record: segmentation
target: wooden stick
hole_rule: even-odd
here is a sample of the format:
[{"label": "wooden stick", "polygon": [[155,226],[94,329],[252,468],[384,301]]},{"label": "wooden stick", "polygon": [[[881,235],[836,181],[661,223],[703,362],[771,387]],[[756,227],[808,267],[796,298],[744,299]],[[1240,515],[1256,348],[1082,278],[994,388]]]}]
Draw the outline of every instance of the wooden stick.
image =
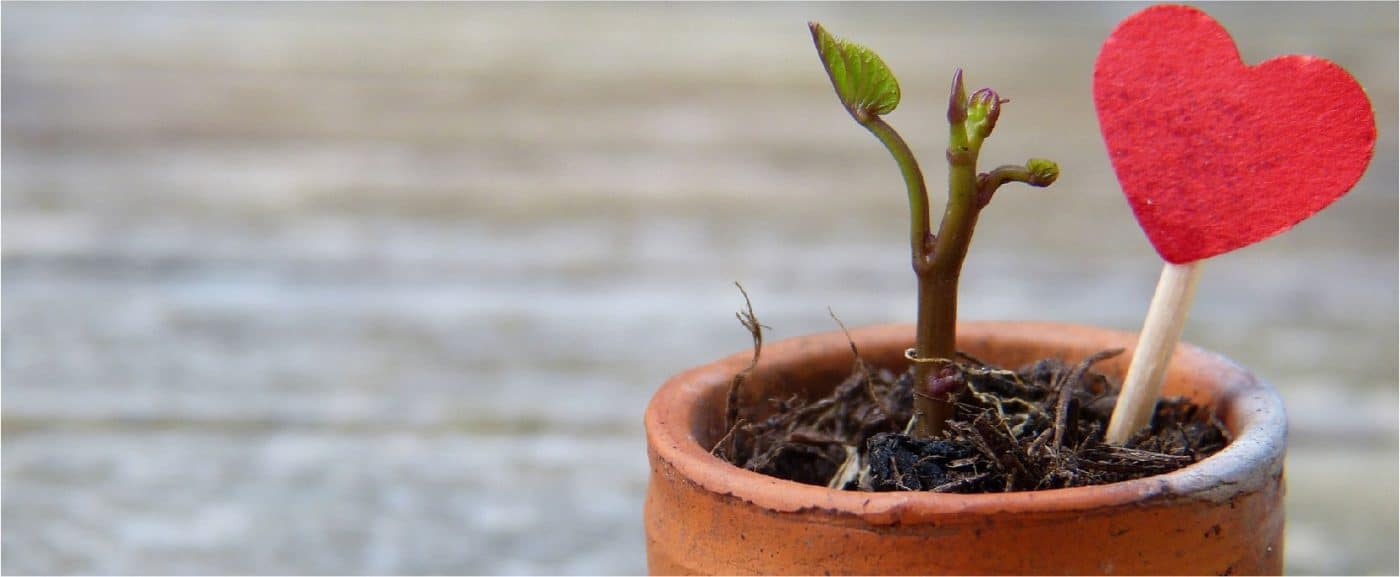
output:
[{"label": "wooden stick", "polygon": [[1193,299],[1200,271],[1200,261],[1183,264],[1166,263],[1163,269],[1126,376],[1106,433],[1106,442],[1119,446],[1128,441],[1132,435],[1150,423],[1161,388],[1166,369],[1180,336]]}]

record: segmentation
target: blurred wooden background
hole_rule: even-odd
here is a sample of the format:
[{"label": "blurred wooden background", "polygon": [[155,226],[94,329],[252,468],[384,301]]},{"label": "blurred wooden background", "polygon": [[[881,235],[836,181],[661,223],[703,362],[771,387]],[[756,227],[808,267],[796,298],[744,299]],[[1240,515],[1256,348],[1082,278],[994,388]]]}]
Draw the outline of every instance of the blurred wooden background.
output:
[{"label": "blurred wooden background", "polygon": [[[972,249],[962,296],[965,318],[1066,320],[1136,330],[1160,266],[1116,188],[1091,109],[1090,70],[1101,39],[1140,4],[729,5],[571,4],[4,4],[3,14],[3,571],[10,573],[642,573],[640,512],[647,471],[640,422],[646,400],[667,375],[750,344],[731,314],[743,303],[730,282],[743,281],[775,338],[832,329],[828,305],[849,325],[913,320],[903,187],[886,153],[837,106],[803,26],[810,18],[878,50],[900,76],[905,100],[891,119],[922,157],[933,190],[943,188],[941,103],[951,69],[963,65],[972,87],[991,85],[1012,100],[983,156],[991,164],[1044,156],[1060,161],[1064,177],[1051,190],[1005,189],[985,214]],[[1381,138],[1370,171],[1352,194],[1288,234],[1208,263],[1185,338],[1233,357],[1280,387],[1290,407],[1288,571],[1299,573],[1397,572],[1397,9],[1395,3],[1206,5],[1235,35],[1247,62],[1296,51],[1331,58],[1355,73],[1373,97]]]}]

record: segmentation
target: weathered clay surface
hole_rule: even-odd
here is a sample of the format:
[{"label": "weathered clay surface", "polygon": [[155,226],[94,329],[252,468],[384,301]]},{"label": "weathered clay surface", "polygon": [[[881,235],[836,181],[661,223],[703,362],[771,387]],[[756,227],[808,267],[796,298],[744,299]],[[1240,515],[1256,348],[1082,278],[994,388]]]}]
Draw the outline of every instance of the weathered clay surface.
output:
[{"label": "weathered clay surface", "polygon": [[[840,491],[783,481],[736,468],[707,453],[722,428],[724,396],[732,375],[748,363],[743,353],[676,375],[654,396],[646,417],[652,473],[645,516],[650,569],[655,574],[1155,574],[1277,574],[1282,571],[1284,518],[1282,476],[1286,426],[1282,403],[1273,390],[1225,358],[1184,346],[1174,358],[1163,391],[1213,407],[1238,441],[1198,464],[1169,474],[1110,485],[1032,492],[974,495]],[[1133,346],[1132,334],[1054,323],[968,323],[961,326],[959,348],[987,361],[1016,367],[1048,356],[1073,361],[1103,349]],[[846,336],[835,331],[765,345],[765,358],[750,378],[747,398],[781,397],[793,390],[835,386],[852,367]],[[894,368],[903,366],[902,353],[913,342],[911,325],[873,327],[852,332],[852,338],[872,365]],[[1122,378],[1122,359],[1098,366],[1108,376]]]}]

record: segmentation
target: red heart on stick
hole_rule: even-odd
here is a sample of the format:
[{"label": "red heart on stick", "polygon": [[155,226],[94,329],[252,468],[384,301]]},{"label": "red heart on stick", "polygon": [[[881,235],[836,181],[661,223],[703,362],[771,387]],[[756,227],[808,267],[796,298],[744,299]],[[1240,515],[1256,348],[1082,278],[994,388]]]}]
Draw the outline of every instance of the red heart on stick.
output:
[{"label": "red heart on stick", "polygon": [[1139,223],[1162,258],[1177,265],[1207,258],[1257,242],[1291,228],[1345,194],[1361,177],[1373,153],[1376,131],[1371,104],[1362,87],[1344,69],[1326,59],[1299,55],[1279,56],[1252,67],[1244,65],[1228,32],[1204,12],[1187,6],[1165,5],[1146,9],[1121,22],[1103,45],[1094,71],[1094,97],[1102,132],[1117,176]]}]

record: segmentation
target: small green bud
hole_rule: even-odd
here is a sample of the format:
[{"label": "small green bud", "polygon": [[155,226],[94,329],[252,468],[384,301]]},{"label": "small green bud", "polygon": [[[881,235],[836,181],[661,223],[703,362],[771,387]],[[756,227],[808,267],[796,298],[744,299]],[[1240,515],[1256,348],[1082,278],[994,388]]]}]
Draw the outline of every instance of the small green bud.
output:
[{"label": "small green bud", "polygon": [[1038,187],[1045,187],[1054,183],[1057,179],[1059,175],[1059,169],[1057,164],[1053,161],[1045,159],[1032,158],[1027,161],[1025,166],[1030,175],[1030,179],[1027,184]]},{"label": "small green bud", "polygon": [[999,117],[1001,103],[1009,101],[1001,99],[995,91],[989,88],[983,88],[974,92],[969,99],[966,123],[969,133],[976,138],[983,139],[990,135]]}]

